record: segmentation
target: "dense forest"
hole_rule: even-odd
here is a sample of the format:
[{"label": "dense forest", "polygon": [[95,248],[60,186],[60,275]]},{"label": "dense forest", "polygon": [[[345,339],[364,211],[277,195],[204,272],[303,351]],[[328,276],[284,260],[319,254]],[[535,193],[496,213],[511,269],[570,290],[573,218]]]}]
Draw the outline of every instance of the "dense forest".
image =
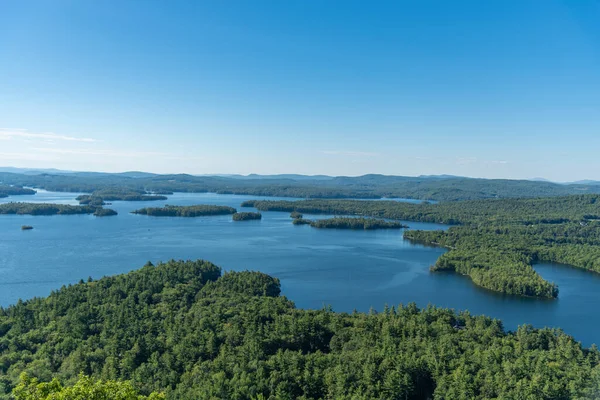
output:
[{"label": "dense forest", "polygon": [[98,173],[42,174],[35,175],[8,173],[0,173],[0,184],[34,187],[55,191],[89,193],[106,190],[113,191],[118,188],[139,193],[169,194],[175,192],[212,192],[226,194],[243,194],[261,196],[273,196],[307,198],[357,198],[372,199],[397,197],[428,200],[447,201],[499,198],[562,196],[573,194],[600,193],[600,185],[588,184],[573,184],[567,185],[545,182],[518,180],[476,179],[460,177],[413,177],[374,175],[367,175],[356,177],[264,176],[233,177],[219,176],[198,176],[182,174],[174,175],[159,175],[137,172],[117,174]]},{"label": "dense forest", "polygon": [[76,198],[81,204],[104,205],[106,201],[148,201],[167,200],[167,197],[162,195],[150,194],[144,191],[121,188],[107,188],[95,191],[88,195],[81,195]]},{"label": "dense forest", "polygon": [[20,195],[32,195],[36,193],[36,191],[31,189],[15,186],[4,185],[0,184],[0,198],[4,198],[9,196]]},{"label": "dense forest", "polygon": [[469,276],[476,284],[488,289],[509,294],[553,298],[558,296],[558,286],[545,280],[531,267],[535,262],[544,261],[564,263],[600,273],[600,195],[576,195],[562,197],[530,199],[497,199],[431,204],[417,204],[389,201],[325,200],[281,201],[248,201],[243,203],[242,207],[254,207],[262,211],[280,211],[316,214],[356,215],[403,220],[455,224],[447,231],[405,231],[404,237],[418,242],[443,246],[449,249],[432,267],[433,271],[451,270]]},{"label": "dense forest", "polygon": [[36,377],[30,377],[26,372],[20,376],[18,385],[15,387],[12,393],[14,400],[164,400],[165,397],[163,393],[152,392],[149,396],[140,395],[134,386],[129,381],[94,380],[89,377],[81,374],[73,386],[63,386],[59,379],[55,378],[49,382],[40,382]]},{"label": "dense forest", "polygon": [[205,261],[173,261],[155,266],[149,264],[138,271],[64,287],[45,298],[34,298],[0,310],[0,385],[0,399],[8,399],[12,390],[19,399],[33,399],[23,395],[23,388],[40,386],[34,379],[68,387],[74,384],[87,388],[99,379],[113,381],[130,381],[133,388],[143,395],[161,391],[169,399],[429,399],[593,399],[600,395],[600,352],[594,347],[586,349],[561,331],[522,326],[515,332],[505,332],[500,321],[433,307],[419,309],[413,304],[386,307],[379,313],[337,313],[327,308],[320,310],[297,310],[291,301],[280,295],[279,281],[265,274],[253,272],[232,272],[221,275],[221,269]]},{"label": "dense forest", "polygon": [[236,221],[259,220],[262,219],[262,214],[254,212],[237,212],[232,215],[232,221]]},{"label": "dense forest", "polygon": [[116,215],[115,211],[92,206],[78,206],[44,203],[24,203],[20,202],[16,203],[10,203],[0,204],[0,215],[5,214],[32,215],[62,215],[85,214],[94,214],[98,216],[112,215]]},{"label": "dense forest", "polygon": [[[314,228],[331,229],[341,229],[364,230],[389,229],[398,229],[407,228],[407,226],[395,221],[386,221],[381,219],[369,218],[341,217],[333,217],[335,218],[322,219],[310,221],[304,220]],[[299,220],[303,220],[303,218],[294,218],[293,223],[298,225],[305,224]]]},{"label": "dense forest", "polygon": [[219,215],[225,215],[234,214],[238,211],[234,208],[226,206],[212,205],[175,206],[170,205],[166,205],[161,208],[144,208],[132,211],[131,213],[152,216],[181,217],[195,217]]}]

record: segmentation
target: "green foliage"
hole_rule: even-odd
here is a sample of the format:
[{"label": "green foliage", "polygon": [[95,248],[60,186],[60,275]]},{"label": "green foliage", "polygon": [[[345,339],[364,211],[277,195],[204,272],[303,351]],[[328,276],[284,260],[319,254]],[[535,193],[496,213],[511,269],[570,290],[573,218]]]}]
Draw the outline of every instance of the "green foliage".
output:
[{"label": "green foliage", "polygon": [[[393,219],[458,224],[447,231],[406,231],[403,237],[414,241],[446,247],[451,250],[440,257],[433,267],[433,271],[454,271],[468,276],[478,285],[491,290],[509,294],[550,298],[558,297],[558,287],[537,274],[531,265],[538,261],[560,262],[600,273],[600,195],[576,195],[574,196],[533,199],[504,199],[467,201],[458,203],[416,204],[386,201],[326,200],[280,201],[248,201],[241,205],[255,207],[262,211],[281,211],[320,214],[334,214],[359,215]],[[301,221],[293,223],[317,223]]]},{"label": "green foliage", "polygon": [[381,229],[400,229],[408,227],[396,221],[386,221],[381,219],[367,218],[341,217],[334,217],[334,218],[315,220],[310,222],[310,225],[315,228],[336,229],[370,230]]},{"label": "green foliage", "polygon": [[97,211],[97,207],[89,206],[76,206],[59,204],[39,203],[30,203],[12,202],[10,203],[0,204],[0,214],[16,214],[23,215],[27,214],[32,215],[61,215],[84,214],[92,214]]},{"label": "green foliage", "polygon": [[[151,264],[131,273],[65,287],[46,298],[37,298],[0,310],[0,382],[4,384],[5,399],[15,387],[15,399],[45,399],[43,390],[64,390],[55,378],[75,388],[68,394],[119,387],[132,395],[164,392],[167,399],[436,399],[591,399],[600,389],[600,354],[596,348],[586,349],[559,330],[520,328],[515,332],[505,332],[500,321],[432,307],[420,310],[414,305],[387,307],[380,313],[336,313],[330,310],[300,310],[280,294],[279,281],[261,273],[247,272],[229,272],[221,277],[219,268],[205,261],[172,261],[155,266]],[[39,395],[35,397],[19,397],[21,393]],[[19,375],[24,372],[28,374],[19,384]]]},{"label": "green foliage", "polygon": [[232,217],[233,221],[239,221],[254,220],[258,220],[262,219],[262,214],[255,212],[235,212]]},{"label": "green foliage", "polygon": [[166,205],[161,208],[144,208],[137,210],[131,212],[134,214],[139,214],[151,216],[185,217],[194,217],[218,215],[225,215],[234,214],[238,211],[234,208],[226,206],[210,205],[177,206]]},{"label": "green foliage", "polygon": [[115,210],[102,208],[97,208],[95,212],[94,211],[94,215],[99,217],[112,216],[118,215],[118,214]]},{"label": "green foliage", "polygon": [[297,176],[263,177],[232,177],[179,175],[158,175],[141,173],[125,174],[86,173],[29,175],[6,173],[0,173],[0,183],[43,188],[48,190],[90,193],[97,191],[106,191],[113,192],[118,189],[135,192],[139,194],[156,193],[168,194],[174,192],[213,192],[225,194],[237,194],[308,198],[329,198],[333,199],[350,198],[385,198],[396,197],[443,201],[469,200],[480,199],[555,196],[584,193],[600,193],[600,185],[564,185],[547,182],[475,179],[459,177],[412,177],[373,175],[368,175],[357,177],[334,177],[316,178]]},{"label": "green foliage", "polygon": [[106,201],[149,201],[166,200],[168,197],[161,195],[149,194],[144,191],[134,190],[126,188],[114,187],[94,191],[94,192],[89,195],[81,195],[76,198],[81,204],[100,205],[104,205]]},{"label": "green foliage", "polygon": [[326,200],[275,201],[271,200],[252,200],[243,202],[241,207],[254,207],[261,211],[271,211],[296,212],[309,214],[356,215],[401,220],[440,223],[453,225],[457,224],[492,223],[546,224],[557,224],[569,221],[579,222],[600,214],[600,195],[579,195],[575,196],[530,199],[502,199],[453,202],[433,204],[427,203],[417,204],[393,201]]},{"label": "green foliage", "polygon": [[80,375],[76,383],[71,387],[63,387],[58,379],[54,378],[51,382],[45,383],[41,383],[35,378],[31,378],[24,372],[20,377],[19,383],[13,391],[14,400],[126,400],[160,400],[165,398],[163,394],[153,393],[148,396],[139,395],[133,386],[130,382],[108,381],[93,381],[91,378],[84,375]]}]

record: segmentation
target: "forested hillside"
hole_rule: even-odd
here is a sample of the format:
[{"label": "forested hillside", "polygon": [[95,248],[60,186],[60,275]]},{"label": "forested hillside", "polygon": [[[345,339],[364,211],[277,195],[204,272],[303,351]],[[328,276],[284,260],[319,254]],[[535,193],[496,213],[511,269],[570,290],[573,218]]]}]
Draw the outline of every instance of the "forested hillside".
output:
[{"label": "forested hillside", "polygon": [[22,371],[45,382],[57,378],[67,385],[75,382],[81,372],[95,379],[128,380],[144,395],[154,391],[164,392],[168,399],[428,399],[593,399],[600,394],[600,354],[596,348],[585,349],[561,331],[523,327],[514,333],[505,333],[499,321],[432,307],[420,310],[415,305],[382,308],[382,312],[346,314],[328,310],[298,310],[290,300],[280,296],[279,281],[262,273],[250,272],[222,273],[215,265],[202,261],[172,261],[158,266],[147,265],[138,271],[62,288],[46,298],[37,298],[0,310],[0,384],[1,398],[8,399]]},{"label": "forested hillside", "polygon": [[432,271],[452,270],[468,276],[477,284],[488,289],[509,294],[553,298],[558,296],[558,287],[539,276],[531,266],[538,261],[547,261],[564,263],[600,273],[600,195],[576,195],[556,198],[483,200],[432,204],[415,204],[387,201],[330,200],[280,201],[248,201],[243,203],[242,207],[255,207],[262,211],[283,211],[287,212],[368,216],[404,220],[458,224],[447,231],[405,231],[404,237],[415,241],[447,247],[450,251],[441,256]]},{"label": "forested hillside", "polygon": [[565,185],[547,182],[520,180],[477,179],[458,177],[407,177],[401,176],[367,175],[356,177],[307,177],[290,175],[277,177],[267,177],[253,176],[246,177],[198,176],[182,174],[174,175],[159,175],[139,173],[112,174],[100,173],[43,174],[33,175],[5,173],[0,173],[0,183],[41,188],[46,190],[91,193],[96,191],[95,197],[103,198],[115,193],[131,191],[139,195],[158,194],[168,194],[174,192],[214,192],[224,194],[246,194],[260,196],[273,196],[307,198],[368,198],[373,199],[391,197],[444,201],[471,200],[477,199],[558,196],[573,194],[600,193],[600,185],[588,184],[577,184]]}]

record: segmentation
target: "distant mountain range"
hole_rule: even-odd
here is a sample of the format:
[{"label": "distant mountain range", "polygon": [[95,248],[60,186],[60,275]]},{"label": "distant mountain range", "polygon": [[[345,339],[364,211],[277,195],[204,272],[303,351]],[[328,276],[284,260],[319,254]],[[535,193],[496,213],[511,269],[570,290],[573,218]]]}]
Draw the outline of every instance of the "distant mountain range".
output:
[{"label": "distant mountain range", "polygon": [[[369,174],[357,177],[334,176],[324,175],[280,174],[266,174],[268,175],[254,174],[245,175],[239,174],[198,174],[189,176],[208,177],[216,177],[246,180],[283,180],[306,181],[324,181],[333,180],[338,178],[345,179],[362,178],[371,176],[376,177],[402,178],[419,179],[443,180],[448,179],[486,179],[484,178],[472,178],[454,175],[445,174],[433,175],[420,175],[416,177],[408,177],[392,175]],[[107,175],[120,176],[134,178],[147,178],[167,175],[137,171],[130,171],[117,173],[82,171],[63,170],[52,168],[29,168],[7,167],[0,167],[0,172],[5,172],[30,175],[50,174],[55,175],[60,175],[75,174],[79,176],[98,176]],[[591,180],[587,179],[570,182],[555,182],[542,177],[535,177],[524,180],[535,182],[543,182],[567,185],[600,185],[600,180]]]}]

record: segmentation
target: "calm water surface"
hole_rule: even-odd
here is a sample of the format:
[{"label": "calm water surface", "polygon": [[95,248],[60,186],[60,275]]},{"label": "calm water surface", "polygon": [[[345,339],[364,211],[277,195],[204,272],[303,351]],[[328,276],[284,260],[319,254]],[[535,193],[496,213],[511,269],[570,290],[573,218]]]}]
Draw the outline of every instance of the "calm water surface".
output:
[{"label": "calm water surface", "polygon": [[[560,327],[586,345],[600,342],[600,325],[594,313],[600,307],[600,276],[570,267],[542,263],[535,267],[543,277],[557,283],[560,288],[560,299],[552,301],[500,295],[474,286],[468,278],[449,273],[429,273],[428,268],[445,250],[412,244],[402,239],[402,231],[364,231],[324,230],[292,225],[288,213],[264,212],[262,221],[231,222],[231,215],[191,218],[150,217],[130,214],[132,210],[147,206],[206,204],[228,205],[238,208],[242,201],[260,197],[231,195],[178,193],[161,202],[114,202],[110,207],[120,212],[116,217],[97,218],[92,216],[0,216],[0,305],[7,306],[21,299],[47,295],[54,289],[90,276],[94,278],[126,272],[140,267],[146,262],[172,259],[207,259],[227,270],[258,270],[281,278],[283,293],[302,308],[319,308],[329,304],[337,311],[367,311],[372,307],[380,311],[386,305],[414,302],[423,307],[431,304],[488,315],[502,320],[506,328],[512,330],[525,323],[540,327]],[[0,202],[19,201],[76,204],[74,193],[40,192],[33,196],[17,196],[1,199]],[[412,229],[446,229],[443,225],[406,222]],[[35,226],[33,231],[20,231],[24,224]]]}]

